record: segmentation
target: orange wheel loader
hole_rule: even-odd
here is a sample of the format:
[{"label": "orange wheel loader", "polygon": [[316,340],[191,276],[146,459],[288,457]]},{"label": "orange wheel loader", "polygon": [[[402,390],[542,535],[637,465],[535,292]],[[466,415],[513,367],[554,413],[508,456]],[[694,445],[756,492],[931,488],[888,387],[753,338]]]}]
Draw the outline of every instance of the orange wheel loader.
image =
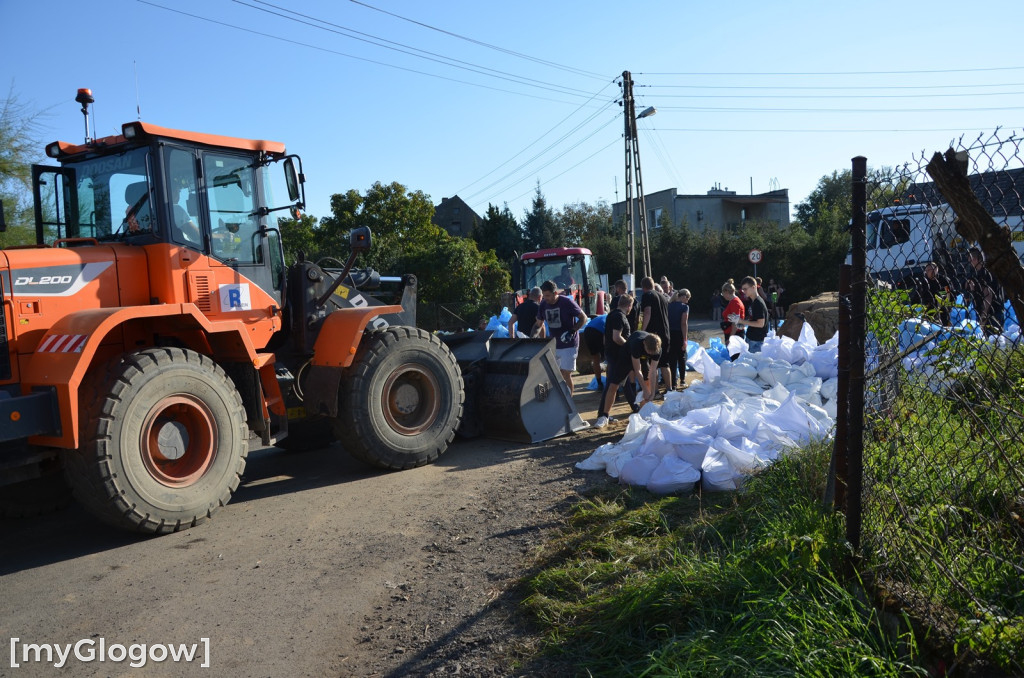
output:
[{"label": "orange wheel loader", "polygon": [[[356,254],[370,247],[370,231],[356,228],[350,235],[351,257],[340,272],[303,260],[286,267],[277,217],[304,207],[302,161],[279,143],[173,130],[142,122],[125,123],[120,135],[89,139],[89,90],[78,91],[87,123],[85,144],[51,143],[45,153],[60,165],[33,166],[36,246],[0,249],[0,508],[7,514],[27,514],[65,500],[69,486],[79,503],[108,524],[149,533],[173,532],[203,522],[229,501],[243,474],[250,439],[291,448],[320,447],[338,439],[357,458],[386,469],[404,469],[432,462],[446,449],[460,423],[464,399],[463,378],[453,353],[433,335],[414,328],[415,277],[404,276],[400,304],[378,303],[360,291],[374,272],[351,270]],[[275,202],[270,186],[282,186],[288,199]]]}]

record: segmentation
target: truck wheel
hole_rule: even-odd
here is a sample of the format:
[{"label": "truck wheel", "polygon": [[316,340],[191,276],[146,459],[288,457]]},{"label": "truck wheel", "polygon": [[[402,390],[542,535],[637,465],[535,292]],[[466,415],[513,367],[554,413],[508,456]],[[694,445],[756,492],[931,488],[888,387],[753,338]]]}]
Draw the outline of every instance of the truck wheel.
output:
[{"label": "truck wheel", "polygon": [[446,449],[453,438],[461,416],[464,395],[462,378],[454,356],[435,336],[413,327],[394,327],[365,336],[351,366],[347,370],[341,386],[339,415],[335,421],[335,433],[347,450],[357,459],[381,468],[397,470],[420,466],[436,460]]},{"label": "truck wheel", "polygon": [[83,393],[81,448],[67,457],[64,470],[78,500],[97,517],[114,526],[149,533],[168,533],[200,524],[229,501],[245,467],[248,435],[244,408],[236,389],[224,371],[208,357],[192,351],[175,348],[152,348],[123,356],[109,364],[103,374]]}]

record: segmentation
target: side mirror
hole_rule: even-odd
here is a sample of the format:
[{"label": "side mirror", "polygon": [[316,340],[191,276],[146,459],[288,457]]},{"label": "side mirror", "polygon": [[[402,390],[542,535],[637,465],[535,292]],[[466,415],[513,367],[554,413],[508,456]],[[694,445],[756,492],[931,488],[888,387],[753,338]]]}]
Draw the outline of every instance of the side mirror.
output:
[{"label": "side mirror", "polygon": [[4,200],[0,199],[0,233],[5,232],[7,230],[3,206],[3,201]]},{"label": "side mirror", "polygon": [[293,202],[299,200],[300,195],[299,190],[299,178],[292,158],[288,157],[284,162],[284,171],[289,200]]},{"label": "side mirror", "polygon": [[352,253],[368,251],[371,249],[371,230],[367,227],[359,227],[352,229],[349,235],[351,248]]}]

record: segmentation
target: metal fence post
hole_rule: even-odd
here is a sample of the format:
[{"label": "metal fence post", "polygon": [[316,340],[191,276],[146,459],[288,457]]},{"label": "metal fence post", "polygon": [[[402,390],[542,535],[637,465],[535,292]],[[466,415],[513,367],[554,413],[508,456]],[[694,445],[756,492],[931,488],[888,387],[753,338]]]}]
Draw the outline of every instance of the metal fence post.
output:
[{"label": "metal fence post", "polygon": [[847,483],[847,538],[856,553],[860,549],[862,510],[863,447],[865,379],[866,289],[866,254],[865,247],[867,158],[858,156],[852,159],[852,225],[850,319],[848,420],[847,441],[848,474]]}]

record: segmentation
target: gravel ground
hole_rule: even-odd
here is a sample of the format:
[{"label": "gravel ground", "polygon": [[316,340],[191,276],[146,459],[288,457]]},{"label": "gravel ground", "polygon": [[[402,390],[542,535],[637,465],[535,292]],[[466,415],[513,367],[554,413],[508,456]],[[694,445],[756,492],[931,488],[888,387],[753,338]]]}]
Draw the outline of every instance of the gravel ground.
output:
[{"label": "gravel ground", "polygon": [[[12,668],[12,637],[19,643],[74,643],[83,638],[112,643],[190,643],[209,637],[212,676],[558,676],[579,674],[584,668],[547,659],[529,660],[540,639],[521,616],[516,582],[536,565],[538,552],[560,526],[582,491],[611,482],[605,474],[578,472],[573,466],[604,442],[619,440],[626,423],[622,420],[601,431],[592,429],[534,446],[483,439],[459,441],[434,465],[397,473],[380,473],[355,462],[339,446],[297,455],[272,448],[252,451],[244,480],[233,501],[203,526],[155,539],[117,532],[96,523],[76,506],[45,517],[0,522],[0,640],[6,644],[0,659],[0,676],[56,675],[58,668],[28,662]],[[72,676],[211,674],[194,663],[153,662],[135,670],[125,663],[72,661],[59,673]],[[579,375],[574,401],[587,422],[596,419],[598,393],[584,390],[592,376]],[[612,414],[628,412],[620,402]]]}]

